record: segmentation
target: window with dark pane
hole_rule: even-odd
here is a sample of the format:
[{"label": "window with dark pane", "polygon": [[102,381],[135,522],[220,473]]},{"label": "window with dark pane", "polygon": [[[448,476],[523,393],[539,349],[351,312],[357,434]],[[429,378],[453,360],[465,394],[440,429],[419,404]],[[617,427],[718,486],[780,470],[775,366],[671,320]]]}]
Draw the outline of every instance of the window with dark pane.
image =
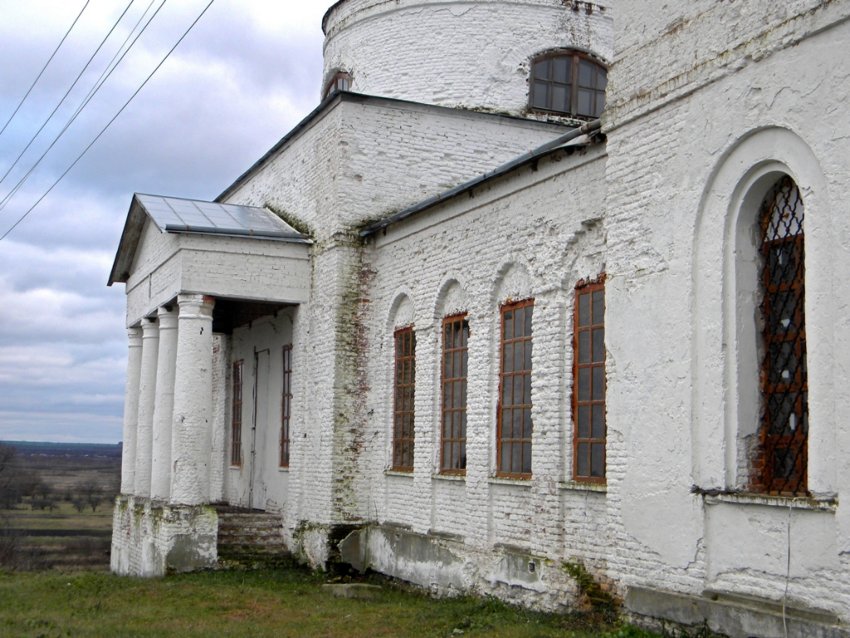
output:
[{"label": "window with dark pane", "polygon": [[280,467],[289,467],[290,449],[290,427],[292,396],[292,344],[283,346],[282,353],[282,374],[283,380],[281,414],[280,455],[279,463]]},{"label": "window with dark pane", "polygon": [[532,323],[533,299],[503,305],[501,309],[501,327],[499,393],[497,412],[497,475],[515,478],[527,478],[531,477],[532,433],[531,367],[532,357]]},{"label": "window with dark pane", "polygon": [[243,399],[242,401],[243,378],[243,359],[232,363],[232,403],[231,426],[231,453],[230,464],[233,466],[240,466],[242,462],[241,447],[242,419]]},{"label": "window with dark pane", "polygon": [[445,317],[443,322],[442,349],[441,384],[442,391],[440,472],[447,474],[464,474],[466,469],[467,385],[468,349],[469,325],[465,314]]},{"label": "window with dark pane", "polygon": [[607,72],[606,68],[585,54],[572,51],[562,51],[546,54],[537,58],[532,62],[529,95],[529,104],[532,109],[552,112],[587,118],[598,118],[605,107],[605,91],[607,84]]},{"label": "window with dark pane", "polygon": [[573,479],[582,481],[604,482],[606,474],[606,400],[604,316],[605,310],[604,287],[604,274],[592,282],[579,282],[575,290],[573,332],[573,417],[574,425],[573,448]]},{"label": "window with dark pane", "polygon": [[339,71],[332,77],[326,85],[323,94],[323,98],[338,91],[349,91],[351,86],[352,76],[347,72],[343,71]]},{"label": "window with dark pane", "polygon": [[392,469],[398,471],[412,471],[414,460],[414,404],[415,382],[415,336],[412,326],[394,331],[395,348],[394,369],[394,403]]},{"label": "window with dark pane", "polygon": [[807,457],[808,417],[805,314],[804,309],[804,206],[798,189],[791,177],[785,176],[778,181],[764,199],[759,216],[761,263],[761,301],[762,334],[760,446],[753,484],[758,489],[779,495],[803,495],[807,493]]}]

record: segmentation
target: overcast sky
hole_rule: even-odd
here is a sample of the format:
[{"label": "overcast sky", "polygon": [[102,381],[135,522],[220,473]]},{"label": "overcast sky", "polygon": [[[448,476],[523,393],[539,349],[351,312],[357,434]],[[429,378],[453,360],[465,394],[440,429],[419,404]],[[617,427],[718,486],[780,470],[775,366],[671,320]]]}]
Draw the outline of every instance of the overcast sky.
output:
[{"label": "overcast sky", "polygon": [[[120,441],[127,344],[124,323],[124,285],[105,286],[133,192],[141,192],[212,200],[318,103],[321,78],[321,18],[331,0],[215,0],[207,13],[92,149],[14,231],[0,242],[0,440],[115,442]],[[43,194],[129,98],[205,6],[209,0],[172,0],[165,4],[112,75],[16,193],[7,197],[68,121],[150,4],[149,16],[164,0],[136,0],[48,125],[0,185],[0,235],[4,234]],[[0,124],[2,128],[84,5],[86,0],[0,0]],[[73,30],[0,139],[0,177],[6,172],[71,85],[130,0],[90,0]]]}]

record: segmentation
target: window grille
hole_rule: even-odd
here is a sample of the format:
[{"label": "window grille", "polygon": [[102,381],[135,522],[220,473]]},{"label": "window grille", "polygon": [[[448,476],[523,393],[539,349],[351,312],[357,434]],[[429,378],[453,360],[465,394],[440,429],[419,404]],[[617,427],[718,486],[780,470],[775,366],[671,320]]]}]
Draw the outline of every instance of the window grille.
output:
[{"label": "window grille", "polygon": [[443,326],[442,397],[441,419],[442,417],[440,472],[448,474],[464,474],[466,469],[467,386],[469,325],[465,314],[444,318]]},{"label": "window grille", "polygon": [[532,109],[565,114],[583,118],[596,118],[600,116],[605,106],[605,91],[607,84],[607,71],[604,66],[585,55],[577,52],[557,52],[543,55],[533,60],[530,81],[529,102]]},{"label": "window grille", "polygon": [[291,384],[292,372],[292,344],[283,346],[282,351],[282,375],[283,379],[282,388],[281,421],[280,448],[280,454],[279,465],[284,468],[289,467],[290,453],[290,426],[292,395],[292,388]]},{"label": "window grille", "polygon": [[762,333],[760,453],[757,462],[756,487],[768,492],[783,495],[802,495],[807,493],[808,388],[806,356],[804,239],[804,207],[798,188],[790,177],[784,176],[763,200],[759,222],[761,234],[761,307]]},{"label": "window grille", "polygon": [[243,403],[242,399],[243,379],[243,359],[232,363],[232,409],[231,432],[231,457],[230,462],[232,466],[241,466],[242,462],[241,437],[242,425],[242,411]]},{"label": "window grille", "polygon": [[605,305],[604,290],[604,274],[591,283],[579,282],[576,288],[574,305],[573,368],[573,412],[574,430],[573,453],[573,476],[575,480],[604,482],[606,469],[606,398],[604,316]]},{"label": "window grille", "polygon": [[532,453],[532,410],[531,387],[532,355],[532,323],[533,299],[503,305],[501,309],[501,334],[499,392],[499,401],[497,411],[497,475],[512,478],[530,478]]},{"label": "window grille", "polygon": [[414,455],[414,406],[415,384],[415,335],[412,327],[397,329],[394,334],[395,350],[394,373],[394,420],[392,466],[392,470],[409,472],[413,471]]}]

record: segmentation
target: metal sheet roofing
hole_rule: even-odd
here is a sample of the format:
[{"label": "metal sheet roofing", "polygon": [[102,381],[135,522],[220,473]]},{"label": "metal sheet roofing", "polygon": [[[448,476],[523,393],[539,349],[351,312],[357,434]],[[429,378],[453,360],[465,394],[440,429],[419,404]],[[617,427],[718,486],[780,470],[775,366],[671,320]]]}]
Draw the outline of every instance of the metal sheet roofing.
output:
[{"label": "metal sheet roofing", "polygon": [[258,207],[140,194],[136,194],[135,199],[161,230],[169,232],[193,232],[198,233],[249,236],[298,240],[307,240],[307,238],[268,210]]},{"label": "metal sheet roofing", "polygon": [[108,282],[110,286],[116,282],[126,282],[130,275],[130,271],[146,220],[150,220],[161,232],[242,238],[293,243],[305,245],[311,243],[310,238],[298,231],[267,209],[258,207],[135,193],[132,200]]}]

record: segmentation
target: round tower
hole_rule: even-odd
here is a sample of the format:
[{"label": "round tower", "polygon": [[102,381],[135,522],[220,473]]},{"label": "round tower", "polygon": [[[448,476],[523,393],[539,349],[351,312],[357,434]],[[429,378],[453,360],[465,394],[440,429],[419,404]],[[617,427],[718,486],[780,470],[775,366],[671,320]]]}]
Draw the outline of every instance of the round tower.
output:
[{"label": "round tower", "polygon": [[341,0],[328,9],[322,22],[325,35],[322,97],[337,89],[445,106],[529,115],[587,118],[596,117],[604,99],[605,70],[612,57],[612,11],[608,2],[583,2],[571,0]]}]

